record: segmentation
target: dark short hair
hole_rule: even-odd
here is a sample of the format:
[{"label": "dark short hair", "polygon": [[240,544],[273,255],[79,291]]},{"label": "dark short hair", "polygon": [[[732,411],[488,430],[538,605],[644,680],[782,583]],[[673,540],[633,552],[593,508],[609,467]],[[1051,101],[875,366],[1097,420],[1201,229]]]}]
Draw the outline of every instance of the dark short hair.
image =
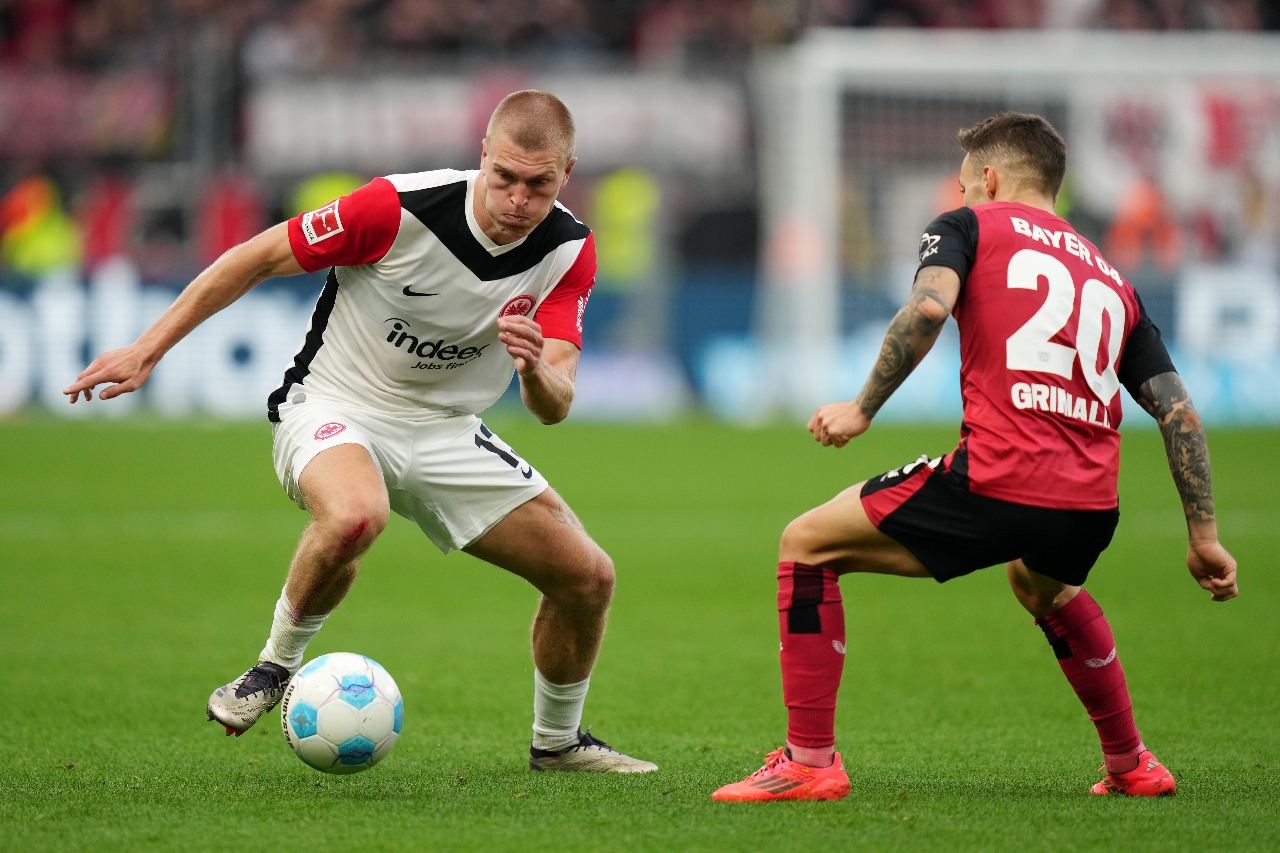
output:
[{"label": "dark short hair", "polygon": [[1028,184],[1052,197],[1056,198],[1066,171],[1066,143],[1054,128],[1044,117],[1034,114],[1011,112],[1002,112],[957,133],[959,146],[969,155],[972,166],[979,168],[993,162],[1004,167],[1012,180]]}]

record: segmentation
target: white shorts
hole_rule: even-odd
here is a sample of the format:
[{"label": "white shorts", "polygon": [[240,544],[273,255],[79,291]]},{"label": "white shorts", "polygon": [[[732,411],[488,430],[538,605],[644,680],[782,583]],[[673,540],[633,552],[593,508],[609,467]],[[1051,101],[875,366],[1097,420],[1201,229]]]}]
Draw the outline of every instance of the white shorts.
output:
[{"label": "white shorts", "polygon": [[280,407],[280,422],[273,424],[273,462],[280,483],[294,502],[306,509],[297,480],[308,463],[323,450],[352,442],[366,448],[384,477],[392,511],[416,523],[443,553],[460,549],[479,538],[513,510],[548,489],[548,482],[474,415],[458,414],[407,418],[312,398],[305,402]]}]

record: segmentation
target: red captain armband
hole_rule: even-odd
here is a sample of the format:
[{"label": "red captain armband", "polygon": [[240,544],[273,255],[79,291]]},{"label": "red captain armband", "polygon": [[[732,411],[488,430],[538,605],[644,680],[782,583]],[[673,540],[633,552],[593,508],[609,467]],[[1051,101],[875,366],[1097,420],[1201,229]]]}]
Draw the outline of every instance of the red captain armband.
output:
[{"label": "red captain armband", "polygon": [[399,196],[393,185],[384,178],[376,178],[369,183],[314,210],[305,212],[289,220],[288,233],[291,248],[299,264],[308,272],[331,266],[353,266],[376,262],[386,255],[399,231],[401,212]]}]

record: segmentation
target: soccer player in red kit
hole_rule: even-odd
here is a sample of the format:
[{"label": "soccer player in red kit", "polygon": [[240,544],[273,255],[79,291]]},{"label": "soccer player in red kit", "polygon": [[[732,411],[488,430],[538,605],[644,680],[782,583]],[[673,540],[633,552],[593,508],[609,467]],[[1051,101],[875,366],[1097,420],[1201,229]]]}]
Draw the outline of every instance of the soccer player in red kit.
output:
[{"label": "soccer player in red kit", "polygon": [[866,431],[887,399],[928,352],[949,315],[954,316],[960,333],[963,419],[958,447],[941,458],[926,457],[854,486],[791,522],[782,535],[777,576],[783,692],[789,718],[786,744],[770,754],[761,770],[712,794],[717,801],[821,800],[845,797],[851,784],[835,745],[834,718],[845,653],[845,626],[839,579],[844,573],[867,572],[947,580],[1003,562],[1014,594],[1035,619],[1099,734],[1106,774],[1091,793],[1148,796],[1173,794],[1176,781],[1141,741],[1109,622],[1083,584],[1118,523],[1119,390],[1122,385],[1158,423],[1190,533],[1187,565],[1194,579],[1219,602],[1237,596],[1235,560],[1218,542],[1208,453],[1202,422],[1134,288],[1053,210],[1067,161],[1064,141],[1047,121],[1036,115],[1003,112],[959,133],[964,207],[938,216],[921,239],[920,264],[910,296],[891,323],[872,373],[856,400],[823,405],[807,426],[822,445],[840,447]]},{"label": "soccer player in red kit", "polygon": [[479,169],[442,169],[379,177],[346,196],[284,222],[231,249],[200,274],[135,344],[98,356],[65,391],[73,404],[101,384],[103,401],[141,387],[161,357],[199,324],[266,278],[329,269],[299,351],[267,401],[277,476],[286,493],[312,516],[298,545],[257,664],[210,695],[205,714],[234,734],[244,733],[279,702],[313,638],[353,585],[361,559],[395,513],[414,523],[444,554],[459,549],[523,578],[541,593],[532,633],[534,669],[533,734],[528,760],[532,770],[639,773],[657,771],[657,765],[618,752],[579,726],[591,675],[602,640],[615,580],[614,565],[544,478],[478,418],[517,376],[525,408],[546,425],[564,420],[573,401],[585,306],[597,272],[593,234],[556,200],[576,162],[574,121],[567,107],[551,93],[528,89],[508,95],[494,110],[481,143]]}]

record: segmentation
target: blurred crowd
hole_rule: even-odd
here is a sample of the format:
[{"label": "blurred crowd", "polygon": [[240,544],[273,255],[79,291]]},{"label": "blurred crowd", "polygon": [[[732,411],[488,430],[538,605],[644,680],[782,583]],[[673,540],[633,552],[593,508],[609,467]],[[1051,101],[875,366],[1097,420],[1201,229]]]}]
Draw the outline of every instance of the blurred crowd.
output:
[{"label": "blurred crowd", "polygon": [[163,69],[184,51],[184,42],[212,20],[232,38],[250,75],[320,67],[332,69],[387,60],[438,63],[495,58],[623,58],[645,63],[690,57],[722,63],[746,56],[758,45],[789,41],[806,28],[817,26],[963,28],[1079,27],[1142,30],[1259,30],[1280,28],[1280,5],[1270,0],[0,0],[0,62],[9,67],[97,70],[113,68]]},{"label": "blurred crowd", "polygon": [[[1021,28],[1260,31],[1280,29],[1280,4],[1272,0],[293,0],[0,0],[0,181],[0,279],[13,272],[32,274],[69,260],[86,268],[123,250],[134,255],[148,280],[179,279],[271,221],[298,211],[284,192],[245,172],[239,137],[239,99],[253,82],[272,76],[385,68],[460,72],[508,61],[566,68],[616,66],[736,75],[760,47],[788,43],[810,27]],[[183,186],[181,207],[153,190],[161,186]],[[199,134],[202,112],[216,112],[220,130]],[[91,127],[79,149],[69,128],[71,118]],[[218,63],[220,87],[203,86],[211,61]],[[755,251],[750,240],[734,239],[744,254]]]}]

